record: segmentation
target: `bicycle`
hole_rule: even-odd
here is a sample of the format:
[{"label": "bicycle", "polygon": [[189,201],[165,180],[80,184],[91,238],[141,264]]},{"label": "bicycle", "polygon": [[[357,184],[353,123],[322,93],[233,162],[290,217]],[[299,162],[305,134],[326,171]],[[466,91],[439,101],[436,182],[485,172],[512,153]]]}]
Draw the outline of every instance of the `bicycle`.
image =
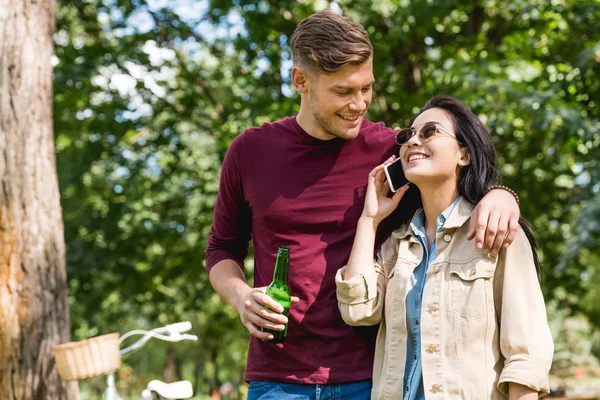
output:
[{"label": "bicycle", "polygon": [[[152,338],[170,342],[178,342],[186,340],[198,341],[198,337],[184,332],[191,330],[192,326],[190,322],[180,322],[149,330],[136,329],[126,333],[117,339],[118,333],[105,335],[85,340],[81,342],[63,344],[55,347],[54,351],[58,372],[64,380],[77,380],[100,375],[107,375],[106,386],[104,393],[104,400],[123,400],[117,393],[114,374],[120,365],[120,357],[127,355],[141,348]],[[193,396],[192,383],[186,380],[170,383],[166,383],[159,380],[151,380],[141,395],[142,400],[177,399],[187,399]],[[122,342],[135,335],[143,336],[130,346],[121,349]],[[104,362],[105,366],[90,366],[85,363],[91,358],[101,358],[100,362],[94,364],[100,364]],[[83,373],[80,369],[86,369]]]}]

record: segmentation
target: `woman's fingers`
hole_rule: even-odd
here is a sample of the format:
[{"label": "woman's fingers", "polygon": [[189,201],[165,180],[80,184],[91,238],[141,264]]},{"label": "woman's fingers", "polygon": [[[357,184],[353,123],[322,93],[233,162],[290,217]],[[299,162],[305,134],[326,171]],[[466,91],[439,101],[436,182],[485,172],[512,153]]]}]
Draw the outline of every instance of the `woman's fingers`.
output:
[{"label": "woman's fingers", "polygon": [[411,183],[407,183],[395,192],[391,198],[394,203],[395,207],[397,207],[400,201],[409,188]]}]

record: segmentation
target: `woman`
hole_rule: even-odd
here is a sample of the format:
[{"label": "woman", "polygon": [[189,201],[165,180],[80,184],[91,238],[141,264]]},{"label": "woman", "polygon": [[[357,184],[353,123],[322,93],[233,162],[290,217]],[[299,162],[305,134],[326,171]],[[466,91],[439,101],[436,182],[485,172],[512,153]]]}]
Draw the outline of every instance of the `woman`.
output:
[{"label": "woman", "polygon": [[[339,307],[343,318],[349,325],[372,325],[380,323],[373,374],[372,399],[495,399],[507,396],[511,399],[534,399],[549,392],[548,373],[554,351],[538,277],[539,266],[533,234],[522,219],[515,243],[496,254],[486,254],[466,237],[472,208],[499,179],[496,167],[496,157],[490,134],[480,120],[459,101],[447,96],[438,96],[429,101],[414,120],[410,128],[400,131],[397,137],[402,165],[409,183],[390,198],[383,165],[376,167],[369,175],[366,199],[348,264],[338,272],[336,278]],[[423,204],[409,223],[396,230],[383,244],[374,262],[372,256],[378,224],[395,209],[409,185],[417,186]]]}]

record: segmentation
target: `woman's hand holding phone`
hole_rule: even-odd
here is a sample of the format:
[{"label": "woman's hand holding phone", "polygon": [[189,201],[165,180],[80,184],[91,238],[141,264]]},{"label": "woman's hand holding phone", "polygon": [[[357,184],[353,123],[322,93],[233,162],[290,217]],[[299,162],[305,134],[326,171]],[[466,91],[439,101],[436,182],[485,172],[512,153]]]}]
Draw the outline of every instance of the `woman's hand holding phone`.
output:
[{"label": "woman's hand holding phone", "polygon": [[404,185],[395,192],[392,197],[388,197],[390,187],[386,179],[386,175],[384,169],[386,165],[394,161],[396,157],[392,156],[382,164],[374,168],[369,174],[365,202],[362,215],[361,217],[370,218],[377,224],[383,220],[395,210],[404,194],[408,190],[409,184]]},{"label": "woman's hand holding phone", "polygon": [[347,280],[360,274],[365,275],[368,271],[373,269],[373,250],[375,246],[375,239],[378,225],[385,218],[392,213],[399,203],[402,197],[408,188],[408,184],[404,186],[394,193],[392,197],[387,197],[390,190],[384,169],[385,165],[391,163],[397,157],[393,156],[372,170],[368,177],[367,191],[362,215],[359,219],[353,246],[346,268],[343,274],[343,279]]}]

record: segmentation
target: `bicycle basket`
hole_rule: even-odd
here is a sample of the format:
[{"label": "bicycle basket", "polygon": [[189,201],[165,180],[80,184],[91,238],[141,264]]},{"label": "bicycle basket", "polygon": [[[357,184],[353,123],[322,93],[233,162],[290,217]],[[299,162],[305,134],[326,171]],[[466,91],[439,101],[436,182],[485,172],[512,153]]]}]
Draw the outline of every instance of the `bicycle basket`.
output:
[{"label": "bicycle basket", "polygon": [[52,348],[56,361],[56,367],[61,378],[66,381],[79,380],[95,376],[107,374],[116,371],[120,366],[120,357],[118,339],[120,334],[116,333],[112,333],[76,342],[71,342],[55,346]]}]

